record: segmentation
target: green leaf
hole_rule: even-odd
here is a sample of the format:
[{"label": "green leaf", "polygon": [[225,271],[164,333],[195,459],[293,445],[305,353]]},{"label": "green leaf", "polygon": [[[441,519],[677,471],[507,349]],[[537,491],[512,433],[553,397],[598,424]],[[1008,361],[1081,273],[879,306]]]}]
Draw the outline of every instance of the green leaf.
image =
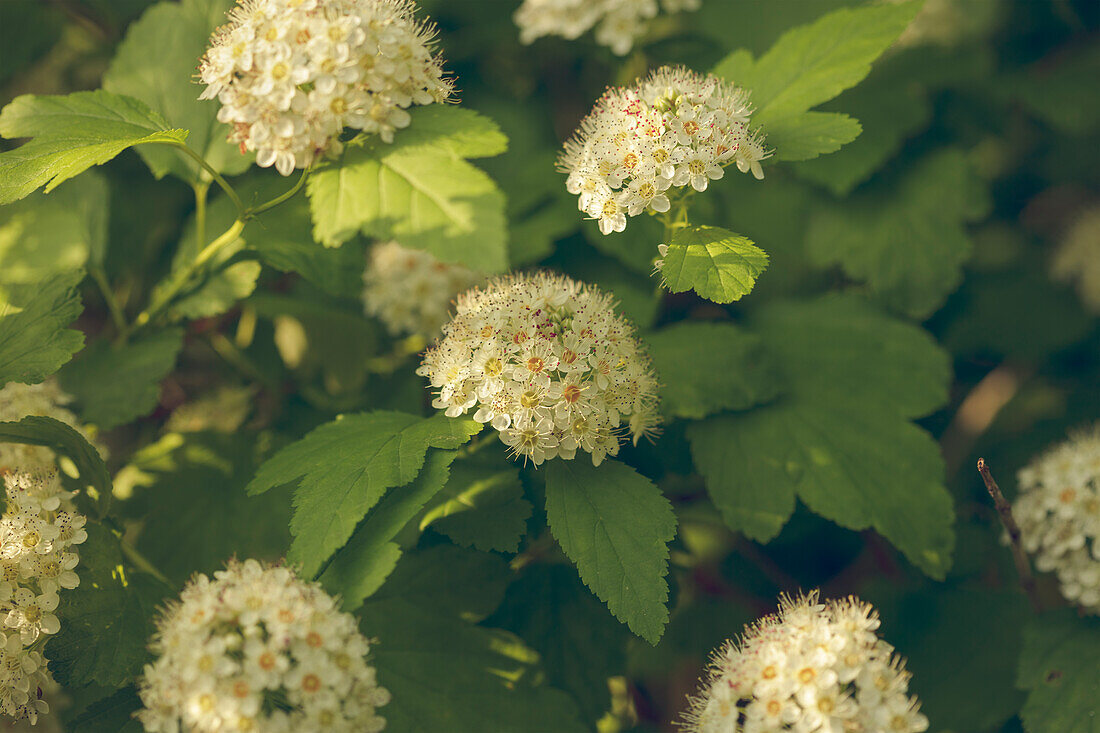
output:
[{"label": "green leaf", "polygon": [[864,130],[859,120],[842,113],[810,111],[775,121],[768,127],[767,144],[775,149],[776,160],[793,161],[804,161],[835,152],[845,145],[857,139]]},{"label": "green leaf", "polygon": [[129,147],[147,143],[182,144],[187,136],[186,130],[170,130],[163,118],[136,99],[99,90],[59,96],[25,95],[18,97],[0,111],[0,135],[9,138],[33,138],[16,149],[0,153],[0,205],[23,198],[44,185],[47,193],[61,183],[93,166],[107,162]]},{"label": "green leaf", "polygon": [[371,603],[391,600],[430,608],[443,615],[457,616],[471,622],[480,622],[496,611],[504,597],[512,574],[507,562],[498,555],[473,551],[449,545],[437,545],[432,547],[410,552],[397,570],[379,591],[370,598]]},{"label": "green leaf", "polygon": [[515,633],[540,654],[550,684],[569,692],[577,702],[589,722],[594,724],[611,705],[607,678],[624,673],[627,638],[621,626],[606,613],[601,605],[584,587],[570,568],[564,565],[533,565],[526,569],[523,576],[510,586],[501,607],[489,621]]},{"label": "green leaf", "polygon": [[581,579],[632,631],[653,644],[657,643],[668,620],[667,599],[668,543],[676,533],[676,520],[671,505],[654,484],[620,461],[609,461],[596,468],[584,460],[570,461],[559,460],[549,462],[546,469],[546,509],[549,526],[565,553],[577,566]]},{"label": "green leaf", "polygon": [[779,383],[774,366],[764,353],[761,338],[729,323],[683,322],[647,335],[645,341],[661,384],[661,406],[666,415],[697,419],[722,410],[742,410],[773,400],[779,390]]},{"label": "green leaf", "polygon": [[382,411],[343,416],[314,430],[301,440],[284,448],[262,465],[247,489],[249,494],[258,494],[284,484],[298,483],[294,501],[295,513],[290,526],[294,536],[289,559],[302,565],[302,575],[313,576],[333,554],[348,541],[359,522],[382,498],[389,489],[406,485],[419,474],[429,448],[458,448],[482,427],[471,420],[456,420],[440,416],[424,419],[402,413]]},{"label": "green leaf", "polygon": [[106,181],[95,172],[89,172],[48,194],[34,193],[22,200],[0,208],[0,282],[37,283],[61,272],[79,270],[91,259],[94,263],[102,263],[106,247],[108,194]]},{"label": "green leaf", "polygon": [[77,399],[83,419],[104,429],[109,429],[147,415],[155,409],[159,401],[160,383],[174,367],[183,342],[183,330],[178,328],[171,328],[149,334],[117,346],[104,339],[97,340],[77,358],[63,369],[60,375],[61,386]]},{"label": "green leaf", "polygon": [[70,426],[53,418],[40,416],[28,416],[17,422],[0,422],[0,441],[49,447],[72,460],[83,480],[92,486],[103,496],[109,495],[111,491],[111,481],[104,463],[98,451],[78,432]]},{"label": "green leaf", "polygon": [[429,527],[447,536],[460,545],[486,551],[515,552],[526,529],[526,523],[532,512],[532,506],[523,496],[523,490],[516,465],[501,455],[485,457],[480,453],[453,464],[446,484],[420,520],[419,527],[422,531]]},{"label": "green leaf", "polygon": [[849,529],[875,528],[927,574],[941,578],[949,567],[953,541],[952,500],[943,485],[943,463],[937,443],[909,420],[928,413],[944,401],[950,374],[947,356],[918,328],[893,320],[853,297],[825,297],[811,302],[774,302],[754,315],[751,329],[762,337],[790,391],[773,404],[735,415],[720,415],[687,427],[695,462],[728,526],[762,543],[774,537],[790,517],[797,497],[813,511]]},{"label": "green leaf", "polygon": [[0,385],[13,381],[31,384],[38,383],[55,372],[83,346],[84,336],[80,331],[65,328],[82,313],[82,304],[77,287],[83,278],[83,271],[78,270],[59,274],[41,282],[25,284],[0,284]]},{"label": "green leaf", "polygon": [[[806,115],[808,110],[835,97],[864,79],[870,71],[871,65],[898,37],[915,15],[922,3],[910,2],[838,9],[809,24],[790,29],[762,56],[754,62],[749,51],[739,50],[715,66],[714,73],[750,90],[754,106],[753,125],[764,130],[779,159],[802,160],[835,150],[858,134],[854,121],[839,115]],[[770,137],[773,127],[777,135],[776,141]]]},{"label": "green leaf", "polygon": [[265,442],[248,433],[171,433],[137,452],[119,475],[118,484],[125,478],[135,488],[135,497],[123,505],[128,515],[142,521],[142,530],[136,541],[139,551],[171,579],[181,583],[196,572],[211,573],[222,568],[230,556],[278,561],[285,553],[290,541],[288,526],[291,515],[290,491],[282,490],[251,498],[243,489],[256,470]]},{"label": "green leaf", "polygon": [[[448,564],[449,575],[458,575],[465,583],[435,581],[443,575],[432,563],[442,557],[430,551],[411,556],[359,611],[363,633],[380,641],[372,647],[370,662],[377,668],[379,683],[393,694],[393,700],[378,712],[387,720],[387,733],[422,733],[426,731],[446,731],[450,733],[529,733],[535,720],[539,730],[576,733],[586,730],[571,699],[559,690],[545,686],[536,653],[510,632],[473,625],[458,615],[480,615],[488,605],[470,590],[498,572],[477,564]],[[499,588],[498,581],[489,580],[489,588]]]},{"label": "green leaf", "polygon": [[149,656],[147,645],[154,629],[153,619],[155,610],[169,589],[142,573],[131,573],[125,568],[118,540],[110,531],[97,524],[88,524],[88,540],[79,547],[80,563],[77,567],[81,582],[77,588],[65,591],[56,612],[61,622],[61,630],[48,640],[44,654],[57,681],[66,686],[76,686],[93,683],[110,687],[122,687],[138,675]]},{"label": "green leaf", "polygon": [[[116,733],[142,733],[144,728],[140,722],[134,717],[134,713],[143,707],[135,687],[131,685],[116,690],[75,711],[67,705],[60,713],[66,730],[77,731],[112,731]],[[72,689],[65,691],[72,694]]]},{"label": "green leaf", "polygon": [[[213,31],[226,22],[226,12],[235,5],[232,0],[184,0],[180,2],[161,2],[150,8],[130,26],[103,78],[103,89],[141,100],[162,115],[171,125],[190,130],[189,145],[217,171],[230,175],[242,172],[252,164],[252,155],[241,155],[237,146],[228,142],[229,126],[216,120],[220,105],[217,100],[199,100],[203,87],[195,81],[196,68],[206,49]],[[157,178],[170,173],[190,182],[209,179],[196,162],[171,149],[143,148],[138,150]]]},{"label": "green leaf", "polygon": [[373,508],[348,541],[337,553],[321,577],[321,581],[329,591],[342,597],[344,609],[350,611],[359,607],[363,601],[380,587],[401,557],[402,547],[393,539],[415,517],[429,500],[442,489],[447,480],[449,467],[457,455],[455,451],[429,451],[419,474],[409,485],[392,488]]},{"label": "green leaf", "polygon": [[1046,614],[1025,628],[1024,647],[1019,662],[1017,685],[1029,693],[1020,715],[1028,733],[1097,733],[1100,729],[1100,623],[1094,618],[1081,618],[1068,610]]},{"label": "green leaf", "polygon": [[995,731],[1019,709],[1023,697],[1015,688],[1015,668],[1021,649],[1021,630],[1029,616],[1026,599],[1018,592],[932,587],[920,592],[900,592],[897,588],[876,582],[869,590],[861,591],[860,595],[874,604],[883,619],[880,635],[897,649],[907,660],[907,668],[913,675],[909,690],[921,700],[921,708],[938,730],[975,731]]},{"label": "green leaf", "polygon": [[1054,58],[1041,59],[1032,69],[1009,80],[1007,85],[1012,95],[1017,97],[1031,112],[1060,132],[1072,135],[1087,135],[1100,129],[1100,102],[1094,94],[1081,94],[1082,89],[1088,88],[1100,73],[1100,50],[1093,44],[1081,44],[1075,47],[1071,45],[1058,49]]},{"label": "green leaf", "polygon": [[987,192],[961,151],[946,150],[923,157],[894,187],[878,187],[844,202],[821,205],[811,217],[806,244],[807,255],[819,265],[839,264],[851,278],[865,282],[886,305],[907,315],[923,318],[937,309],[962,280],[961,268],[971,255],[971,243],[965,224],[983,217],[988,209]]},{"label": "green leaf", "polygon": [[717,227],[698,226],[680,229],[674,234],[660,269],[663,282],[673,294],[693,290],[701,296],[717,303],[728,303],[738,300],[752,290],[758,277],[767,268],[768,256],[747,238]]},{"label": "green leaf", "polygon": [[427,250],[444,262],[458,262],[486,272],[502,271],[507,265],[505,198],[490,177],[464,159],[501,152],[503,137],[490,121],[458,108],[437,105],[413,110],[410,128],[399,133],[391,145],[374,138],[347,147],[340,160],[321,165],[307,182],[316,239],[328,246],[338,246],[360,232],[371,237],[397,240],[405,246]]}]

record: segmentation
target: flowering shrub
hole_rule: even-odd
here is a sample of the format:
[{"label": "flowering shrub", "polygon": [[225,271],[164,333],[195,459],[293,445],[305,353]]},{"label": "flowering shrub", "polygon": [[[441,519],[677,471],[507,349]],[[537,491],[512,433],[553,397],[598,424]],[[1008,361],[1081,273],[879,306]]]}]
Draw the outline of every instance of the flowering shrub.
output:
[{"label": "flowering shrub", "polygon": [[1096,8],[1083,0],[782,0],[67,0],[0,3],[0,726],[54,731],[528,733],[920,733],[1095,733],[1100,656],[1100,294]]}]

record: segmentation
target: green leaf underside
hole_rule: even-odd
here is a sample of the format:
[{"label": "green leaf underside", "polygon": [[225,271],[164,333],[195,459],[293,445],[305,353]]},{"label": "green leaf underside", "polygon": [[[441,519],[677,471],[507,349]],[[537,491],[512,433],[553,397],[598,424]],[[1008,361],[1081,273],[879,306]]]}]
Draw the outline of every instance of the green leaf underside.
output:
[{"label": "green leaf underside", "polygon": [[17,422],[0,422],[0,442],[11,442],[49,447],[71,459],[76,466],[82,479],[92,486],[103,495],[111,490],[111,481],[105,465],[97,450],[78,432],[72,427],[53,418],[40,416],[28,416]]},{"label": "green leaf underside", "polygon": [[797,497],[815,512],[849,529],[875,528],[928,574],[941,578],[949,566],[954,541],[952,500],[943,485],[943,463],[936,442],[908,420],[928,413],[945,400],[950,368],[946,358],[927,334],[912,326],[891,319],[856,298],[831,296],[804,303],[773,303],[757,313],[752,324],[777,362],[790,392],[772,404],[739,415],[720,415],[687,427],[697,467],[706,480],[709,493],[729,526],[761,542],[773,538],[791,515]]},{"label": "green leaf underside", "polygon": [[758,277],[767,268],[768,256],[747,238],[717,227],[700,226],[681,229],[674,234],[660,270],[664,284],[674,293],[693,290],[702,297],[718,303],[728,303],[738,300],[752,290]]},{"label": "green leaf underside", "polygon": [[51,672],[61,684],[75,686],[93,683],[110,687],[122,687],[138,674],[149,656],[147,645],[152,634],[155,611],[168,589],[145,574],[126,572],[117,538],[100,525],[88,524],[88,540],[80,546],[80,564],[77,569],[81,582],[77,588],[66,591],[57,612],[61,622],[61,631],[49,639],[45,652]]},{"label": "green leaf underside", "polygon": [[534,508],[524,497],[516,464],[499,456],[493,461],[479,460],[475,457],[452,464],[447,483],[430,504],[419,523],[420,530],[430,527],[461,545],[485,551],[515,552],[526,529],[526,523]]},{"label": "green leaf underside", "polygon": [[729,323],[684,322],[647,335],[645,341],[661,384],[661,406],[666,415],[696,419],[724,410],[742,410],[770,401],[779,393],[779,380],[758,336]]},{"label": "green leaf underside", "polygon": [[496,154],[503,151],[503,137],[492,122],[465,109],[434,106],[413,110],[410,128],[398,132],[392,145],[372,138],[360,144],[350,144],[339,161],[320,166],[307,182],[316,239],[328,246],[338,246],[358,233],[377,238],[393,238],[408,247],[427,250],[444,262],[458,262],[486,272],[502,271],[507,264],[505,197],[490,177],[464,159]]},{"label": "green leaf underside", "polygon": [[546,466],[546,513],[551,530],[565,553],[576,565],[582,580],[632,631],[654,645],[659,640],[668,620],[667,600],[668,542],[675,536],[676,520],[671,505],[654,484],[623,463],[611,460],[596,468],[584,460],[573,461],[555,460]]},{"label": "green leaf underside", "polygon": [[1017,684],[1029,694],[1020,716],[1028,733],[1045,733],[1052,730],[1061,733],[1097,733],[1100,729],[1100,624],[1096,618],[1081,618],[1068,609],[1044,615],[1025,628],[1023,652],[1020,657]]},{"label": "green leaf underside", "polygon": [[26,284],[0,284],[0,385],[13,381],[31,384],[38,383],[55,372],[85,344],[82,332],[66,327],[80,315],[82,307],[78,286],[83,278],[83,271],[77,270],[58,274],[41,282]]},{"label": "green leaf underside", "polygon": [[458,448],[482,427],[471,420],[454,420],[441,416],[424,419],[402,413],[382,411],[343,416],[314,430],[301,440],[284,448],[262,465],[247,490],[251,494],[261,493],[277,486],[298,482],[294,500],[295,512],[290,527],[294,537],[288,559],[302,565],[304,576],[312,576],[349,539],[358,523],[389,489],[406,485],[420,472],[428,448]]},{"label": "green leaf underside", "polygon": [[805,249],[812,260],[821,265],[840,264],[849,277],[867,282],[873,291],[891,308],[915,317],[925,317],[938,308],[962,280],[962,265],[970,258],[971,245],[965,224],[984,215],[988,207],[986,189],[960,151],[945,150],[925,157],[889,191],[874,190],[841,202],[819,207],[811,218]]},{"label": "green leaf underside", "polygon": [[94,171],[84,174],[49,194],[35,193],[19,201],[0,208],[0,283],[39,283],[60,273],[79,270],[89,262],[102,263],[106,247],[107,229],[108,189],[106,180]]},{"label": "green leaf underside", "polygon": [[142,519],[142,530],[137,539],[137,547],[156,567],[180,584],[196,572],[210,573],[222,569],[227,559],[233,557],[277,561],[285,554],[290,538],[288,527],[291,515],[290,491],[278,490],[250,498],[243,490],[258,464],[256,437],[247,433],[227,434],[211,433],[171,433],[136,453],[125,470],[137,473],[135,497],[124,505],[129,516]]},{"label": "green leaf underside", "polygon": [[504,562],[452,547],[439,547],[410,554],[381,589],[359,609],[360,627],[368,637],[380,639],[371,649],[370,663],[377,668],[379,683],[393,694],[393,700],[379,711],[387,719],[387,731],[398,733],[445,731],[452,733],[530,733],[535,730],[574,733],[586,730],[572,700],[562,691],[544,685],[537,654],[510,632],[471,624],[492,610],[499,602],[508,575]]},{"label": "green leaf underside", "polygon": [[812,108],[829,100],[862,81],[870,71],[871,65],[897,38],[919,10],[921,2],[910,2],[838,9],[809,24],[788,30],[763,56],[754,61],[750,51],[736,51],[717,65],[713,73],[751,91],[754,106],[753,125],[764,130],[768,146],[774,148],[778,160],[805,160],[834,151],[857,136],[861,128],[855,119],[835,113],[807,113]]},{"label": "green leaf underside", "polygon": [[[229,126],[216,120],[220,105],[217,100],[198,100],[204,87],[195,80],[196,68],[208,45],[213,31],[226,22],[226,14],[234,5],[233,0],[184,0],[180,2],[161,2],[151,7],[130,26],[103,78],[103,89],[141,100],[159,113],[173,126],[190,130],[189,145],[217,171],[229,175],[241,173],[252,164],[252,155],[241,155],[237,145],[227,142]],[[210,178],[196,163],[173,150],[146,146],[137,150],[158,179],[169,173],[189,182]]]},{"label": "green leaf underside", "polygon": [[402,553],[401,546],[393,540],[401,530],[446,483],[449,473],[449,467],[457,455],[455,451],[433,451],[428,452],[422,469],[411,483],[390,489],[361,523],[345,546],[339,550],[321,578],[323,585],[333,593],[342,596],[344,610],[353,610],[378,589],[395,566]]},{"label": "green leaf underside", "polygon": [[77,359],[66,366],[60,376],[62,387],[79,401],[82,418],[104,429],[109,429],[150,413],[155,409],[159,401],[160,383],[173,368],[183,343],[183,330],[178,328],[172,328],[147,335],[118,346],[102,339],[95,342]]},{"label": "green leaf underside", "polygon": [[131,146],[156,142],[182,144],[188,135],[186,130],[171,130],[161,116],[136,99],[98,90],[59,96],[25,95],[18,97],[0,111],[0,135],[9,138],[33,138],[16,149],[0,154],[0,205],[22,198],[44,185],[47,193],[61,183],[91,167],[107,162]]}]

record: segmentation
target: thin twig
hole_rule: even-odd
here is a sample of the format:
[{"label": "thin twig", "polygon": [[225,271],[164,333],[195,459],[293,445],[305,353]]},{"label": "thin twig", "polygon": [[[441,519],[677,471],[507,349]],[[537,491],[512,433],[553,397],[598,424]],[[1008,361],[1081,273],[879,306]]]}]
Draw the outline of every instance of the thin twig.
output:
[{"label": "thin twig", "polygon": [[988,467],[983,458],[978,458],[977,468],[989,493],[993,500],[1001,520],[1009,536],[1011,549],[1021,584],[1035,612],[1038,613],[1043,609],[1038,597],[1036,582],[1027,557],[1022,545],[1020,529],[1014,518],[1011,506],[1007,501],[996,482],[993,478]]}]

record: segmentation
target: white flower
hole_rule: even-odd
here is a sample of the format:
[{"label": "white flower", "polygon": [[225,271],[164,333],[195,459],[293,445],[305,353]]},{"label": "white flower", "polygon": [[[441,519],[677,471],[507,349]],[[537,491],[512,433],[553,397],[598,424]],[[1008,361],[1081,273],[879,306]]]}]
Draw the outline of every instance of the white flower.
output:
[{"label": "white flower", "polygon": [[145,708],[137,715],[148,732],[274,731],[282,733],[311,730],[375,733],[386,726],[376,709],[390,702],[389,692],[377,685],[375,670],[365,660],[370,646],[349,614],[343,613],[318,584],[300,580],[286,567],[264,565],[254,560],[232,561],[212,579],[198,574],[159,618],[152,647],[158,658],[145,668],[139,692]]},{"label": "white flower", "polygon": [[7,509],[0,521],[0,665],[0,712],[18,719],[27,718],[34,722],[38,715],[48,711],[48,705],[40,699],[44,688],[51,682],[44,660],[38,650],[42,645],[41,637],[58,633],[61,625],[55,612],[60,600],[58,591],[76,587],[80,581],[74,570],[78,562],[77,546],[88,537],[83,528],[84,518],[74,512],[70,493],[62,489],[56,469],[36,465],[30,472],[8,470],[4,475]]},{"label": "white flower", "polygon": [[1073,435],[1066,441],[1036,458],[1018,474],[1019,495],[1013,507],[1013,513],[1020,527],[1024,548],[1035,557],[1036,566],[1040,571],[1056,573],[1064,596],[1088,614],[1100,614],[1100,423],[1090,429]]},{"label": "white flower", "polygon": [[406,248],[395,242],[375,244],[371,249],[364,275],[363,301],[366,313],[379,319],[393,335],[418,335],[425,338],[434,338],[449,317],[451,304],[457,294],[484,281],[485,277],[461,265],[441,262],[428,252]]},{"label": "white flower", "polygon": [[682,67],[662,67],[630,87],[608,89],[568,143],[559,159],[559,169],[567,174],[566,189],[578,197],[578,208],[597,221],[604,235],[624,230],[627,216],[637,216],[646,211],[664,213],[671,208],[669,189],[690,186],[694,191],[706,191],[710,181],[722,178],[726,167],[733,166],[760,179],[764,176],[760,161],[769,156],[759,133],[749,131],[750,108],[747,92],[710,75],[701,75]]},{"label": "white flower", "polygon": [[650,20],[657,16],[659,9],[667,14],[696,10],[701,6],[701,0],[661,0],[660,4],[655,0],[525,0],[513,17],[520,30],[521,41],[527,45],[542,36],[555,35],[572,40],[596,26],[595,38],[597,42],[610,48],[615,54],[624,55],[630,51],[636,40],[644,34]]},{"label": "white flower", "polygon": [[458,297],[455,316],[443,329],[443,335],[426,354],[417,373],[428,378],[437,395],[432,405],[455,417],[473,409],[475,421],[490,424],[513,453],[537,464],[554,457],[573,459],[579,447],[598,465],[608,455],[616,455],[623,435],[630,434],[634,439],[654,433],[660,420],[657,408],[657,383],[644,350],[634,336],[634,328],[614,311],[614,301],[596,288],[557,274],[514,274],[490,281],[483,289],[473,289]]},{"label": "white flower", "polygon": [[242,152],[255,150],[260,167],[274,166],[283,176],[309,165],[319,156],[341,150],[339,136],[346,127],[378,135],[386,142],[392,142],[395,131],[411,123],[407,107],[445,101],[452,95],[452,83],[444,77],[440,58],[433,51],[434,28],[413,18],[417,6],[410,0],[241,0],[229,14],[230,23],[216,32],[198,70],[201,82],[207,85],[200,98],[220,100],[219,120],[231,126],[230,141],[239,144]]},{"label": "white flower", "polygon": [[1053,277],[1058,280],[1075,283],[1081,299],[1090,311],[1100,314],[1100,205],[1087,210],[1077,217],[1059,246],[1052,263],[1051,272]]},{"label": "white flower", "polygon": [[[29,416],[41,416],[53,418],[71,426],[94,444],[91,434],[78,420],[75,414],[63,407],[73,399],[62,391],[56,380],[52,377],[39,384],[29,385],[11,382],[0,389],[0,421],[17,421]],[[52,468],[55,464],[56,454],[48,447],[6,443],[0,443],[0,469],[27,471]]]},{"label": "white flower", "polygon": [[852,598],[819,604],[816,592],[796,599],[783,597],[778,613],[757,620],[738,640],[729,642],[714,656],[702,687],[679,725],[692,733],[718,733],[802,731],[845,733],[852,731],[896,731],[919,733],[928,729],[930,723],[919,711],[919,702],[908,694],[909,675],[904,668],[904,661],[893,653],[893,648],[874,634],[879,622],[871,606]]}]

